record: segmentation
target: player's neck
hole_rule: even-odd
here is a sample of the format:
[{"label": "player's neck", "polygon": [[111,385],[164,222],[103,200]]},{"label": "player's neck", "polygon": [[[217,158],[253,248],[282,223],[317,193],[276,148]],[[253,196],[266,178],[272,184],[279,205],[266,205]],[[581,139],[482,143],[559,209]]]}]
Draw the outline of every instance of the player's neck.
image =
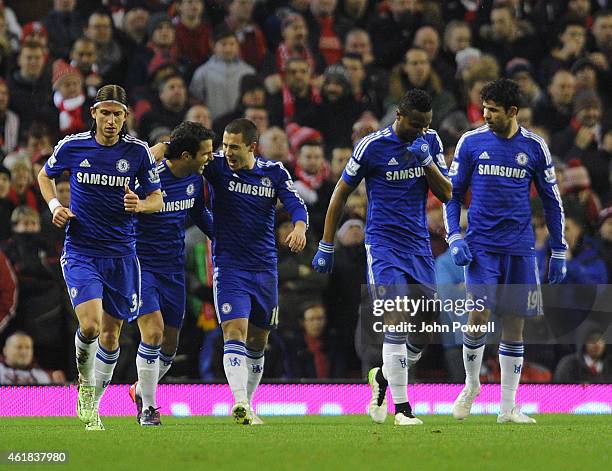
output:
[{"label": "player's neck", "polygon": [[494,132],[497,136],[502,138],[509,139],[511,138],[518,132],[519,126],[516,120],[512,120],[510,124],[507,129],[503,132],[499,133],[498,132]]},{"label": "player's neck", "polygon": [[179,164],[178,165],[171,160],[167,158],[166,163],[166,164],[171,173],[177,178],[182,178],[188,175],[190,172]]},{"label": "player's neck", "polygon": [[119,135],[109,138],[106,137],[102,134],[98,132],[95,134],[95,138],[97,142],[97,143],[103,146],[112,146],[117,143],[119,139]]},{"label": "player's neck", "polygon": [[251,170],[254,168],[256,161],[254,153],[249,153],[248,158],[246,159],[245,166],[240,170]]}]

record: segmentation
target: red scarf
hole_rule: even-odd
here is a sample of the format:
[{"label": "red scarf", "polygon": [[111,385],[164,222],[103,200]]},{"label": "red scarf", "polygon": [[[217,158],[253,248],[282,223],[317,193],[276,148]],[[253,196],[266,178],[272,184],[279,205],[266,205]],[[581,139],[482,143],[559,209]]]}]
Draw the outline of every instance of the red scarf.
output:
[{"label": "red scarf", "polygon": [[[293,122],[293,118],[295,113],[295,99],[293,95],[287,86],[283,86],[282,92],[283,100],[284,123],[286,127],[289,123]],[[318,105],[321,101],[320,93],[312,87],[310,87],[310,100]]]},{"label": "red scarf", "polygon": [[309,334],[304,334],[304,338],[308,351],[312,354],[314,358],[314,362],[317,378],[329,378],[329,363],[327,358],[323,350],[324,345],[322,340],[308,335]]},{"label": "red scarf", "polygon": [[343,50],[342,45],[334,29],[334,16],[322,16],[317,18],[320,28],[319,51],[325,60],[326,64],[329,65],[336,64],[342,58]]},{"label": "red scarf", "polygon": [[85,101],[85,96],[82,92],[78,97],[68,99],[64,99],[60,93],[56,91],[53,97],[54,104],[59,111],[59,126],[60,130],[63,135],[72,134],[86,130],[86,127],[82,115],[82,106]]},{"label": "red scarf", "polygon": [[329,164],[325,160],[322,165],[317,174],[313,175],[306,173],[296,162],[295,171],[296,179],[302,182],[309,188],[313,190],[318,190],[323,182],[326,180],[329,174]]},{"label": "red scarf", "polygon": [[276,61],[277,69],[282,76],[284,76],[285,67],[287,62],[290,58],[297,57],[305,59],[308,63],[311,71],[314,71],[316,66],[313,55],[307,47],[302,50],[301,52],[297,51],[290,51],[287,45],[283,41],[278,47],[276,53]]}]

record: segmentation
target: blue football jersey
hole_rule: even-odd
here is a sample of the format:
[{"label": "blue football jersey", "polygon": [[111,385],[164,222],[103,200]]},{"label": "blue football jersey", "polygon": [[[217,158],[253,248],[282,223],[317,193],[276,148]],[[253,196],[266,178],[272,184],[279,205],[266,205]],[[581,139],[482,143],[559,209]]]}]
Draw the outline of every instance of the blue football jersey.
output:
[{"label": "blue football jersey", "polygon": [[45,171],[50,178],[56,178],[65,171],[70,172],[70,185],[71,195],[70,208],[76,218],[69,222],[66,229],[65,250],[95,257],[118,257],[135,254],[134,214],[124,211],[125,184],[134,190],[137,179],[142,186],[144,193],[148,194],[160,188],[160,184],[154,160],[146,143],[128,135],[122,136],[116,144],[109,146],[100,145],[90,131],[68,136],[59,142],[45,165]]},{"label": "blue football jersey", "polygon": [[556,183],[555,171],[547,145],[541,137],[522,127],[511,139],[500,138],[485,125],[464,134],[458,142],[454,158],[449,171],[453,185],[452,199],[445,205],[445,220],[449,243],[460,236],[459,222],[461,205],[467,191],[471,186],[471,200],[468,212],[468,228],[466,239],[470,246],[497,253],[516,255],[534,255],[535,239],[531,221],[530,188],[533,181],[543,202],[553,255],[564,256],[567,245],[564,239],[564,216],[559,189]]},{"label": "blue football jersey", "polygon": [[204,174],[211,189],[211,200],[214,223],[213,262],[216,267],[226,267],[247,270],[275,270],[277,266],[277,253],[275,235],[275,224],[276,204],[279,199],[291,215],[293,223],[301,220],[308,224],[308,214],[305,204],[293,187],[293,181],[282,163],[268,160],[256,155],[254,169],[242,169],[235,172],[230,169],[223,153],[214,153],[214,160],[205,167]]},{"label": "blue football jersey", "polygon": [[[410,144],[399,139],[391,125],[367,136],[358,142],[342,174],[343,181],[355,188],[365,177],[368,200],[365,243],[369,245],[380,245],[398,249],[403,252],[418,255],[432,255],[426,213],[426,204],[429,188],[424,169],[413,154],[406,149]],[[443,174],[447,175],[441,140],[434,130],[428,130],[424,137],[428,143],[435,164]]]},{"label": "blue football jersey", "polygon": [[[136,226],[137,252],[142,267],[162,273],[180,273],[184,271],[184,242],[186,221],[187,215],[207,235],[212,236],[212,214],[205,208],[203,198],[203,177],[197,173],[178,178],[173,173],[167,165],[168,161],[164,160],[158,164],[157,170],[160,178],[164,205],[160,212],[148,214],[138,213]],[[138,192],[142,198],[142,191],[139,187]]]}]

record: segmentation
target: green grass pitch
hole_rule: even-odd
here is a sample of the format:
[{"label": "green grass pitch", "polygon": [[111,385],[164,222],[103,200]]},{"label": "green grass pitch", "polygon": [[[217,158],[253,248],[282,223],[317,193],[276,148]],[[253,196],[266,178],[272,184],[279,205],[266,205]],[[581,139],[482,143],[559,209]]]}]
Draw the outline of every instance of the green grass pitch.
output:
[{"label": "green grass pitch", "polygon": [[[251,470],[265,471],[282,470],[373,470],[380,471],[405,470],[514,470],[610,470],[612,443],[612,417],[606,416],[538,415],[538,425],[497,425],[494,416],[474,416],[463,422],[454,421],[450,416],[422,416],[426,425],[413,427],[394,427],[390,416],[384,425],[373,424],[367,416],[319,417],[263,417],[266,423],[259,427],[238,426],[226,417],[194,417],[186,418],[162,417],[163,426],[158,428],[140,428],[134,418],[104,417],[105,431],[87,433],[77,418],[0,418],[0,451],[52,450],[69,452],[69,464],[51,466],[56,469],[153,471],[158,470]],[[0,469],[44,469],[47,465],[0,465]]]}]

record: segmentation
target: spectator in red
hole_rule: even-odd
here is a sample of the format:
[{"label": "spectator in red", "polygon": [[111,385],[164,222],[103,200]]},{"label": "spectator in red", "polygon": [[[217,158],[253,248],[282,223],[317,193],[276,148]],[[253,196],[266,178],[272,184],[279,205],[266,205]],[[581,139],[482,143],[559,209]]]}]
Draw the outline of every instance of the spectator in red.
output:
[{"label": "spectator in red", "polygon": [[343,52],[342,44],[339,33],[337,30],[337,21],[334,15],[337,4],[337,0],[312,0],[310,4],[311,11],[316,21],[316,30],[312,31],[313,37],[318,38],[318,51],[322,56],[327,66],[337,63],[341,59]]},{"label": "spectator in red", "polygon": [[269,101],[270,119],[271,124],[284,128],[291,123],[316,128],[320,123],[320,108],[321,98],[319,92],[311,84],[312,72],[308,61],[303,58],[290,58],[286,64],[284,83],[281,91],[271,96]]},{"label": "spectator in red", "polygon": [[327,317],[325,307],[320,303],[315,303],[306,307],[303,311],[300,322],[302,329],[292,342],[288,342],[292,366],[291,370],[294,378],[315,378],[319,379],[334,378],[341,378],[345,376],[346,366],[344,353],[340,347],[336,333],[327,329]]},{"label": "spectator in red", "polygon": [[81,37],[74,42],[70,54],[70,65],[78,70],[84,79],[84,87],[86,91],[86,96],[92,99],[96,96],[98,90],[102,84],[102,77],[98,74],[97,56],[97,52],[95,44],[91,39],[85,37]]},{"label": "spectator in red", "polygon": [[45,370],[38,367],[34,358],[34,345],[32,337],[24,332],[18,331],[8,337],[2,350],[3,358],[0,362],[0,385],[30,385],[60,383],[64,383],[66,379],[64,372],[60,370]]},{"label": "spectator in red", "polygon": [[259,72],[268,53],[265,37],[262,31],[252,18],[254,4],[254,0],[230,0],[228,7],[228,13],[225,19],[225,23],[228,28],[235,33],[240,45],[241,58]]},{"label": "spectator in red", "polygon": [[212,30],[210,26],[204,19],[204,4],[203,0],[178,0],[177,4],[178,16],[178,20],[176,23],[176,42],[181,57],[188,62],[191,71],[207,60],[212,52]]},{"label": "spectator in red", "polygon": [[577,352],[563,357],[559,362],[555,371],[554,378],[554,382],[559,383],[608,383],[612,382],[612,356],[608,350],[603,332],[597,329],[593,329],[585,336],[584,344],[577,344]]},{"label": "spectator in red", "polygon": [[[17,305],[18,292],[17,287],[17,279],[11,264],[10,262],[1,249],[0,251],[0,334],[5,329],[11,319],[15,316]],[[0,243],[2,240],[0,235],[0,237]]]},{"label": "spectator in red", "polygon": [[11,172],[11,187],[9,191],[8,198],[16,207],[24,205],[30,208],[36,212],[38,211],[38,201],[35,193],[33,190],[33,181],[32,168],[29,163],[18,162],[13,165]]},{"label": "spectator in red", "polygon": [[67,135],[82,132],[88,129],[90,121],[89,110],[92,103],[88,101],[83,89],[83,79],[79,71],[65,62],[63,59],[57,59],[53,65],[53,88],[54,90],[53,101],[58,113],[59,131],[62,138]]}]

